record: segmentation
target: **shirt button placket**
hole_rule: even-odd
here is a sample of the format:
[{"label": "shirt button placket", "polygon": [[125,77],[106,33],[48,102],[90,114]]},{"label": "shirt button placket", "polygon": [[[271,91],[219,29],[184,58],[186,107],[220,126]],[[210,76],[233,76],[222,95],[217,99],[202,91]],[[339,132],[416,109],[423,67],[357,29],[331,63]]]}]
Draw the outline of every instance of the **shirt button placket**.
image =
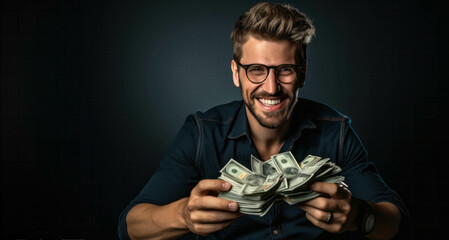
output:
[{"label": "shirt button placket", "polygon": [[281,210],[280,206],[273,206],[274,210],[273,221],[271,227],[272,235],[272,239],[282,239],[281,228],[280,230],[281,214]]},{"label": "shirt button placket", "polygon": [[280,232],[280,229],[275,227],[273,227],[272,230],[272,236],[273,238],[271,239],[282,239]]}]

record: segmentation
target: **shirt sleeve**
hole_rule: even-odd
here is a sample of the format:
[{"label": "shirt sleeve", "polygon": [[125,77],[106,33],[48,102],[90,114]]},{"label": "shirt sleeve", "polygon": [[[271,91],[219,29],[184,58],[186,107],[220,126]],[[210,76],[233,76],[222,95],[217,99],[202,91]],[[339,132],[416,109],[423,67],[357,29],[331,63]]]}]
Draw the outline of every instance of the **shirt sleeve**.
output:
[{"label": "shirt sleeve", "polygon": [[199,180],[200,175],[196,165],[196,157],[199,135],[197,124],[194,117],[191,114],[187,119],[168,149],[167,153],[164,158],[160,161],[160,165],[153,175],[141,191],[127,206],[120,215],[118,225],[118,232],[120,239],[130,239],[127,231],[126,222],[126,216],[133,207],[141,203],[150,203],[158,205],[165,205],[190,195],[190,192]]},{"label": "shirt sleeve", "polygon": [[352,127],[351,128],[350,120],[347,120],[342,144],[342,148],[343,156],[341,165],[344,170],[340,173],[345,177],[345,181],[353,195],[353,196],[373,203],[384,202],[389,202],[398,207],[402,214],[403,218],[409,219],[409,213],[404,203],[398,194],[384,182],[373,162],[368,161],[368,154],[359,138]]}]

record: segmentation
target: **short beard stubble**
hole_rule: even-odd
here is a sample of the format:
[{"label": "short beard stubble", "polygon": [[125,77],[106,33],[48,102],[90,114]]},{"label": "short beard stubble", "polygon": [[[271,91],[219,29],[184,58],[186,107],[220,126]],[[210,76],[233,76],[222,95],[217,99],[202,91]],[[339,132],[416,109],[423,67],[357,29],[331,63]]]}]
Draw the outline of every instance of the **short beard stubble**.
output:
[{"label": "short beard stubble", "polygon": [[[251,98],[246,101],[243,99],[246,106],[257,121],[260,125],[266,128],[271,129],[275,129],[280,127],[289,119],[298,100],[298,90],[296,90],[295,94],[292,96],[290,96],[282,91],[274,95],[270,95],[266,93],[262,94],[261,96],[259,93],[257,97],[252,94],[249,97]],[[257,114],[253,106],[254,104],[255,106],[258,97],[267,96],[284,96],[286,95],[293,98],[292,99],[292,101],[288,107],[288,111],[287,115],[278,121],[270,122],[272,121],[265,121],[264,118],[270,119],[271,118],[275,118],[279,116],[281,116],[282,112],[266,112],[259,114]],[[253,105],[249,104],[251,100],[254,100]],[[243,96],[243,89],[241,88],[242,98]],[[242,85],[240,79],[239,78],[240,84],[241,87]],[[265,116],[260,116],[263,114]]]}]

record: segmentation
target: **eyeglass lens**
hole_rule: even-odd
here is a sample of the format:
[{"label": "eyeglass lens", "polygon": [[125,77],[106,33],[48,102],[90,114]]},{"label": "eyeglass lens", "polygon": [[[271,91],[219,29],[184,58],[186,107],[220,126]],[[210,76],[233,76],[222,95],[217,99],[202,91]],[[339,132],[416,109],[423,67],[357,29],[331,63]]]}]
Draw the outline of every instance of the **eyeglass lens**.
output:
[{"label": "eyeglass lens", "polygon": [[[247,68],[247,76],[251,81],[256,82],[262,82],[267,78],[269,74],[269,70],[266,66],[262,65],[253,65]],[[292,66],[287,66],[282,65],[275,68],[275,74],[277,78],[280,82],[287,83],[292,82],[296,77],[296,69]]]}]

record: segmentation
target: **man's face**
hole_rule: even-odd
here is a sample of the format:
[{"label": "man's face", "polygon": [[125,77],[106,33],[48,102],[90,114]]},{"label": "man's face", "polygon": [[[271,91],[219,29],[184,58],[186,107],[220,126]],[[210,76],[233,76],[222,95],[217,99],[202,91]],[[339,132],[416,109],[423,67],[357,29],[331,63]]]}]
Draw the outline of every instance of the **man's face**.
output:
[{"label": "man's face", "polygon": [[[297,100],[296,94],[298,89],[304,85],[304,81],[306,64],[304,64],[303,69],[298,72],[296,80],[288,84],[282,83],[276,80],[274,69],[270,69],[270,72],[266,80],[262,83],[256,84],[249,81],[243,68],[238,66],[233,59],[231,67],[233,72],[234,84],[241,89],[243,99],[246,105],[246,110],[250,124],[259,124],[264,127],[274,129],[282,126],[288,120]],[[242,45],[242,56],[239,62],[243,65],[252,64],[263,64],[269,66],[275,66],[283,64],[299,64],[295,61],[296,45],[286,40],[276,41],[257,39],[252,36]]]}]

